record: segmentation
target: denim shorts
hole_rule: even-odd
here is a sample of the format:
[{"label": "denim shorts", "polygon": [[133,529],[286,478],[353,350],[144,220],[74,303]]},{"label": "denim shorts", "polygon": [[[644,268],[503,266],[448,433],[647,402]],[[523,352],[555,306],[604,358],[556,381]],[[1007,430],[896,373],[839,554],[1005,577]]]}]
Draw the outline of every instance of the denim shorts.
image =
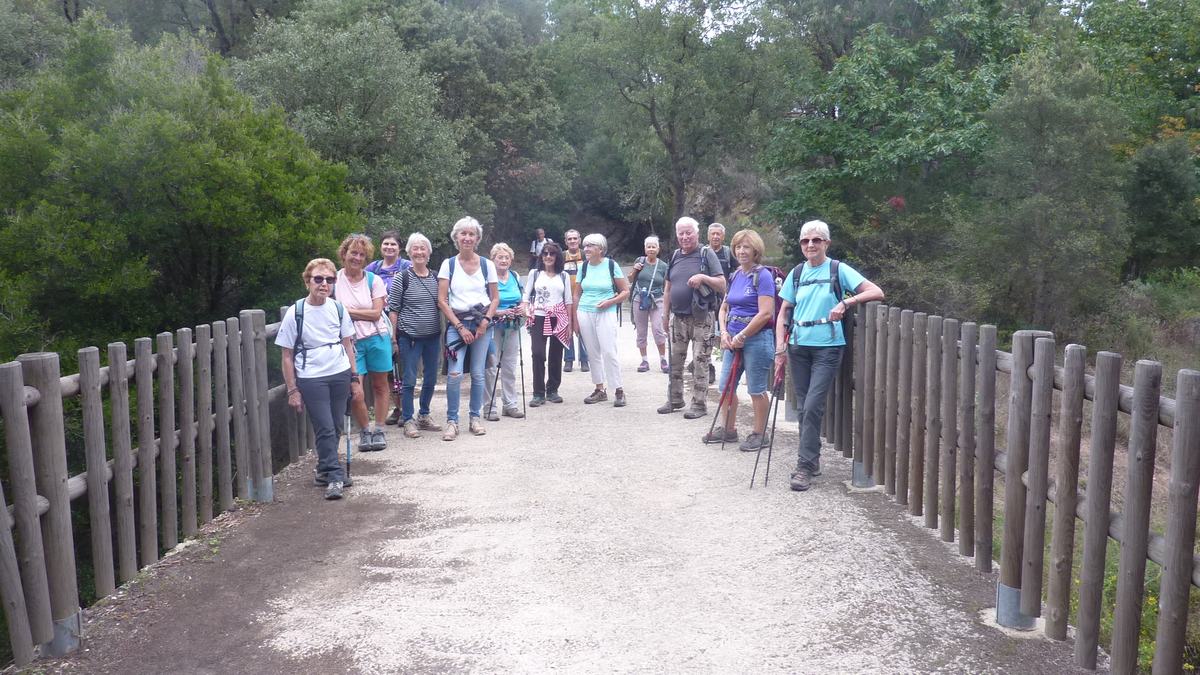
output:
[{"label": "denim shorts", "polygon": [[392,371],[392,355],[391,344],[388,336],[384,334],[378,334],[355,341],[356,363],[356,373],[362,374]]},{"label": "denim shorts", "polygon": [[[773,370],[775,343],[773,329],[764,328],[747,340],[741,352],[738,370],[734,376],[733,385],[735,391],[742,374],[746,374],[747,392],[752,395],[765,393],[768,389]],[[725,384],[729,378],[734,359],[734,352],[723,349],[721,374],[718,380],[718,391],[723,393]]]}]

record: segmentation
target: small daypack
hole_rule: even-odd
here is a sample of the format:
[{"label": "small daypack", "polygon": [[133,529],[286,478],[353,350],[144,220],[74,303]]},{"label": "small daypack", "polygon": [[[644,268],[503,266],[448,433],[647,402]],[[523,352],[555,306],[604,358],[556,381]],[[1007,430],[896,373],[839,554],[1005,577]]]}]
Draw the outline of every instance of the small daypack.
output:
[{"label": "small daypack", "polygon": [[[786,274],[779,267],[764,265],[760,265],[755,268],[754,273],[756,277],[762,271],[766,271],[771,275],[773,284],[775,289],[775,298],[774,309],[770,326],[771,330],[778,324],[777,320],[782,308],[782,301],[779,297],[779,293],[786,278]],[[757,283],[751,283],[749,286],[750,292],[754,295],[757,303]],[[733,277],[737,275],[741,270],[739,266],[731,275],[731,284]]]},{"label": "small daypack", "polygon": [[[306,366],[306,358],[308,349],[303,342],[304,309],[305,299],[302,298],[296,302],[294,315],[296,326],[296,337],[293,349],[294,354],[300,356],[301,360],[300,369],[303,370]],[[344,306],[338,301],[331,298],[330,300],[334,303],[338,314],[338,331],[340,335],[342,321],[344,316]],[[317,345],[317,347],[333,346],[340,343],[340,339],[339,342]]]},{"label": "small daypack", "polygon": [[[829,284],[835,299],[840,302],[845,298],[846,294],[840,282],[839,266],[841,262],[836,259],[830,258],[830,277],[826,279],[812,279],[801,282],[800,278],[803,266],[807,263],[800,263],[792,270],[793,286],[793,296],[798,295],[798,289],[802,286],[817,284]],[[847,314],[842,318],[843,335],[848,345],[852,341],[854,322],[853,315]],[[829,322],[823,319],[815,322],[801,322],[802,328]],[[829,323],[832,336],[834,332],[833,324]]]}]

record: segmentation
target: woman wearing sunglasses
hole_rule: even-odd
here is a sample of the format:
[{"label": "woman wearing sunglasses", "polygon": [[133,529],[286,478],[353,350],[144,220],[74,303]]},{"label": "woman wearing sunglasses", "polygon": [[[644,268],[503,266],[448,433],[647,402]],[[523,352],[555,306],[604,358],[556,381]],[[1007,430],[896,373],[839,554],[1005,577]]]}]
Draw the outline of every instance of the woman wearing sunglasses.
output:
[{"label": "woman wearing sunglasses", "polygon": [[315,483],[326,487],[325,499],[341,499],[343,487],[351,485],[341,465],[338,451],[339,421],[345,413],[351,393],[362,398],[361,382],[352,369],[355,362],[354,327],[349,312],[329,295],[337,279],[334,263],[328,259],[318,258],[309,262],[302,275],[309,294],[287,309],[275,341],[282,349],[282,374],[286,387],[288,404],[298,413],[306,406],[315,431],[317,462]]},{"label": "woman wearing sunglasses", "polygon": [[[848,308],[855,305],[884,299],[883,291],[847,264],[834,261],[827,256],[830,239],[829,227],[824,221],[812,220],[801,227],[800,244],[806,262],[796,266],[783,282],[779,295],[782,304],[775,329],[775,368],[781,368],[790,362],[795,395],[801,409],[798,461],[790,482],[792,490],[801,491],[809,489],[812,476],[819,475],[820,428],[829,388],[839,368],[846,343],[841,321]],[[836,286],[832,269],[837,262]]]}]

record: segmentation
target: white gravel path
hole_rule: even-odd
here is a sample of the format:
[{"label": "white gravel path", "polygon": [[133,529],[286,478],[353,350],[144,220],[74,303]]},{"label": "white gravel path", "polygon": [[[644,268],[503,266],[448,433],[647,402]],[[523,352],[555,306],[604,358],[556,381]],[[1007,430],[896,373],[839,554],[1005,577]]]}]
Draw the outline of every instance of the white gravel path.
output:
[{"label": "white gravel path", "polygon": [[[979,604],[966,601],[956,586],[973,584],[976,600],[992,581],[975,575],[877,494],[848,494],[849,461],[825,450],[823,475],[808,493],[791,493],[786,483],[795,456],[795,426],[782,419],[769,486],[747,489],[755,455],[699,443],[710,422],[655,414],[666,395],[666,374],[638,372],[631,325],[625,323],[620,342],[629,407],[581,404],[591,385],[586,373],[564,373],[564,404],[529,409],[529,419],[488,423],[488,435],[443,442],[438,433],[410,442],[390,427],[388,451],[356,456],[357,473],[347,501],[375,500],[416,505],[416,523],[383,524],[383,537],[361,542],[300,587],[272,600],[256,620],[273,636],[270,647],[300,658],[336,653],[361,672],[1014,672],[1040,672],[1064,672],[1069,646],[1013,640],[979,622]],[[440,392],[434,403],[435,416],[445,410]]]}]

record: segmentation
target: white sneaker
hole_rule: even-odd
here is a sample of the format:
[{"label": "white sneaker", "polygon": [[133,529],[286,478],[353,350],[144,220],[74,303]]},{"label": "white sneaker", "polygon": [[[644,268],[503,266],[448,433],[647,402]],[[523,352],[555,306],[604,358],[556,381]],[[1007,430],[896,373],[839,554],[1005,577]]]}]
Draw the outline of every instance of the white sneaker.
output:
[{"label": "white sneaker", "polygon": [[477,436],[481,436],[486,434],[486,430],[483,425],[479,417],[471,417],[469,424],[469,429],[471,433]]}]

